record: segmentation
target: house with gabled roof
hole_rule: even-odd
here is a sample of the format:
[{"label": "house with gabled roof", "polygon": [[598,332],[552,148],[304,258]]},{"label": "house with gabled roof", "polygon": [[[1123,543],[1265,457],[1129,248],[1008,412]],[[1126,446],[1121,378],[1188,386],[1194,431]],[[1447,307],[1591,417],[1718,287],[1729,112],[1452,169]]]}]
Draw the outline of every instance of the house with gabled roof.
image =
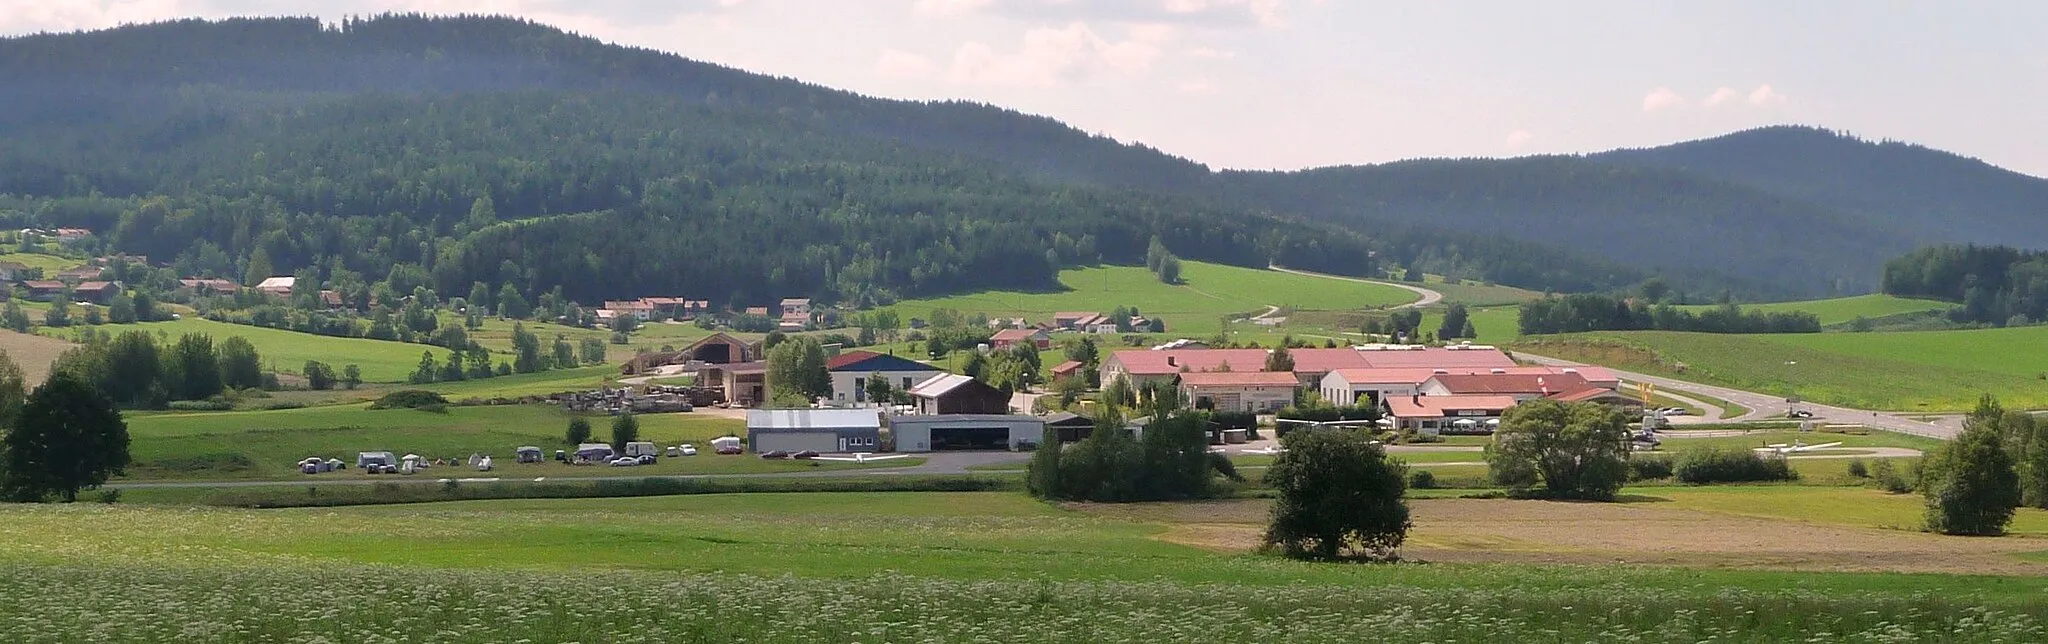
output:
[{"label": "house with gabled roof", "polygon": [[888,401],[871,401],[866,393],[871,380],[882,379],[894,390],[908,391],[919,383],[945,372],[938,367],[893,355],[864,350],[852,350],[827,359],[827,371],[832,381],[832,402],[839,405],[884,404]]}]

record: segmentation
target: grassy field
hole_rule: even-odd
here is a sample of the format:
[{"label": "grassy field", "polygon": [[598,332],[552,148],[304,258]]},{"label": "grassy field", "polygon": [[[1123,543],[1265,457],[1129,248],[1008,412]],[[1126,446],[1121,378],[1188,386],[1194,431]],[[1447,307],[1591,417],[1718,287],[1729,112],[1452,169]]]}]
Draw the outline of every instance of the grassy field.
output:
[{"label": "grassy field", "polygon": [[[352,462],[356,452],[385,450],[400,454],[415,453],[432,458],[464,458],[473,452],[490,454],[509,461],[516,446],[533,445],[549,450],[569,447],[561,439],[571,415],[555,407],[539,405],[452,407],[445,414],[403,409],[373,411],[352,405],[271,411],[194,413],[134,413],[127,417],[135,463],[129,468],[127,480],[182,479],[269,479],[299,477],[292,464],[311,455]],[[688,413],[639,415],[642,438],[665,445],[687,442],[703,443],[717,436],[744,433],[744,423],[735,419]],[[658,467],[631,470],[637,474],[671,474],[776,470],[779,465],[749,458],[703,459],[684,463],[675,458]],[[549,464],[546,476],[615,474],[603,468],[568,468]],[[610,417],[590,417],[597,438],[608,437]],[[714,460],[720,464],[714,469],[701,469]],[[789,465],[786,469],[808,469],[808,465]]]},{"label": "grassy field", "polygon": [[[423,351],[434,351],[438,359],[444,359],[447,350],[425,345],[366,339],[323,336],[292,331],[226,323],[196,318],[188,318],[180,320],[96,327],[103,331],[116,334],[137,328],[172,340],[186,333],[202,333],[212,336],[216,346],[227,337],[242,336],[253,344],[267,366],[281,372],[298,373],[308,359],[327,362],[338,371],[346,364],[358,364],[366,382],[402,382],[418,365]],[[43,329],[42,334],[69,339],[74,329]]]},{"label": "grassy field", "polygon": [[[1860,317],[1874,319],[1900,314],[1944,310],[1954,305],[1940,301],[1904,298],[1880,294],[1865,295],[1830,299],[1741,305],[1745,311],[1781,312],[1800,311],[1812,313],[1819,318],[1823,326],[1828,326],[1846,323]],[[1714,305],[1689,305],[1680,308],[1697,312],[1713,309]]]},{"label": "grassy field", "polygon": [[892,307],[905,319],[926,317],[934,308],[952,308],[967,314],[980,312],[995,316],[1022,316],[1034,322],[1048,320],[1054,312],[1087,311],[1106,313],[1117,306],[1136,306],[1143,315],[1163,317],[1171,334],[1206,334],[1218,331],[1223,316],[1264,312],[1269,305],[1321,310],[1363,309],[1407,303],[1416,299],[1413,294],[1394,287],[1189,261],[1184,263],[1184,285],[1165,286],[1143,267],[1111,266],[1062,270],[1059,279],[1067,290],[1046,293],[990,292],[899,302]]},{"label": "grassy field", "polygon": [[1519,345],[1533,353],[1824,402],[1864,408],[1908,410],[1968,410],[1982,393],[1994,394],[2011,407],[2048,408],[2048,353],[2023,349],[2048,343],[2048,326],[2001,329],[1870,333],[1733,335],[1662,332],[1605,332],[1531,339]]},{"label": "grassy field", "polygon": [[56,273],[85,264],[83,260],[76,259],[41,253],[0,252],[0,262],[13,262],[22,264],[31,268],[41,268],[44,272],[46,279],[55,279]]},{"label": "grassy field", "polygon": [[[471,641],[1032,642],[1284,641],[1294,642],[1409,641],[2040,641],[2047,578],[1678,568],[1607,563],[1439,563],[1377,566],[1303,564],[1248,553],[1214,537],[1257,525],[1266,501],[1060,508],[1011,493],[712,494],[623,499],[480,501],[373,507],[257,511],[93,505],[0,507],[0,607],[32,641],[209,639],[227,641],[307,640],[317,635],[355,640]],[[1726,514],[1703,491],[1656,488],[1643,504],[1576,504],[1448,499],[1416,502],[1416,552],[1495,552],[1530,560],[1577,555],[1579,544],[1561,536],[1540,552],[1514,539],[1550,525],[1498,519],[1552,514],[1599,529],[1676,527],[1693,540],[1698,519],[1822,535],[1980,551],[2032,566],[1997,550],[2029,539],[1958,539]],[[1867,492],[1841,489],[1799,504],[1863,503]],[[1671,539],[1649,532],[1628,537],[1664,544]]]},{"label": "grassy field", "polygon": [[1488,307],[1518,304],[1522,302],[1541,298],[1543,293],[1515,287],[1499,285],[1486,285],[1469,282],[1458,284],[1448,284],[1442,277],[1434,275],[1426,275],[1424,286],[1442,293],[1446,302],[1457,302],[1477,307]]}]

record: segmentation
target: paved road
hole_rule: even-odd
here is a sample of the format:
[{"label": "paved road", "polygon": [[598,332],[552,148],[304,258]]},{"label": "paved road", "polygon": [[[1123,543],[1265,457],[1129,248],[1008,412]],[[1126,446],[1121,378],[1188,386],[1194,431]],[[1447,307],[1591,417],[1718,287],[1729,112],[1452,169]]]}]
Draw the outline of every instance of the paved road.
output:
[{"label": "paved road", "polygon": [[1420,297],[1416,302],[1390,307],[1394,309],[1419,308],[1433,305],[1442,301],[1444,297],[1442,293],[1434,290],[1408,283],[1367,279],[1311,272],[1285,268],[1269,264],[1269,270],[1306,276],[1395,287],[1415,293]]},{"label": "paved road", "polygon": [[[1723,399],[1750,409],[1750,413],[1733,420],[1746,421],[1774,418],[1783,419],[1794,406],[1781,396],[1746,391],[1618,370],[1613,372],[1624,380],[1652,383],[1661,389],[1692,393]],[[1858,424],[1889,431],[1944,440],[1953,439],[1960,430],[1960,424],[1916,421],[1895,414],[1802,402],[1795,406],[1813,413],[1816,421]],[[1579,363],[1516,351],[1514,356],[1522,360],[1548,366],[1584,366]]]}]

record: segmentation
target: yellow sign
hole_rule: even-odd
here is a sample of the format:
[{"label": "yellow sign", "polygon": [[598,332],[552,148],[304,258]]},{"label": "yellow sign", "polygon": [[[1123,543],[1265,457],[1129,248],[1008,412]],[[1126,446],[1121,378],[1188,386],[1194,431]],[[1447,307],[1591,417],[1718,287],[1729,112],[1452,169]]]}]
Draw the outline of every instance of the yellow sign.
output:
[{"label": "yellow sign", "polygon": [[1645,383],[1637,383],[1636,387],[1639,399],[1646,406],[1650,406],[1655,389],[1654,383],[1643,382]]}]

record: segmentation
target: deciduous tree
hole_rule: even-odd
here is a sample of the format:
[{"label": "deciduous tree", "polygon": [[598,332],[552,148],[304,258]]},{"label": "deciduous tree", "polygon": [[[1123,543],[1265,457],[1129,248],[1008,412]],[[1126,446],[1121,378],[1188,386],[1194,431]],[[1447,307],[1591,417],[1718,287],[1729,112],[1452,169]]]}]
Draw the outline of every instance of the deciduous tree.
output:
[{"label": "deciduous tree", "polygon": [[1936,449],[1924,462],[1920,488],[1926,502],[1925,524],[1929,530],[1956,535],[1999,535],[2005,531],[2022,499],[2019,475],[2005,446],[2002,428],[2005,412],[1995,399],[1986,395],[1965,421],[1965,427],[1954,440]]},{"label": "deciduous tree", "polygon": [[103,484],[108,477],[120,473],[130,461],[127,427],[112,401],[89,382],[71,373],[58,371],[27,397],[17,420],[0,442],[4,447],[6,468],[0,468],[0,486],[9,498],[20,501],[39,501],[55,496],[67,502],[75,501],[78,490]]},{"label": "deciduous tree", "polygon": [[1294,431],[1280,439],[1285,448],[1268,470],[1264,480],[1279,493],[1264,540],[1292,558],[1331,560],[1349,556],[1375,560],[1393,559],[1411,524],[1405,500],[1406,466],[1391,457],[1364,432],[1345,429]]},{"label": "deciduous tree", "polygon": [[1552,498],[1612,501],[1627,479],[1628,432],[1626,415],[1616,407],[1591,403],[1563,403],[1544,399],[1520,404],[1505,412],[1494,441],[1485,448],[1491,478],[1514,494]]}]

